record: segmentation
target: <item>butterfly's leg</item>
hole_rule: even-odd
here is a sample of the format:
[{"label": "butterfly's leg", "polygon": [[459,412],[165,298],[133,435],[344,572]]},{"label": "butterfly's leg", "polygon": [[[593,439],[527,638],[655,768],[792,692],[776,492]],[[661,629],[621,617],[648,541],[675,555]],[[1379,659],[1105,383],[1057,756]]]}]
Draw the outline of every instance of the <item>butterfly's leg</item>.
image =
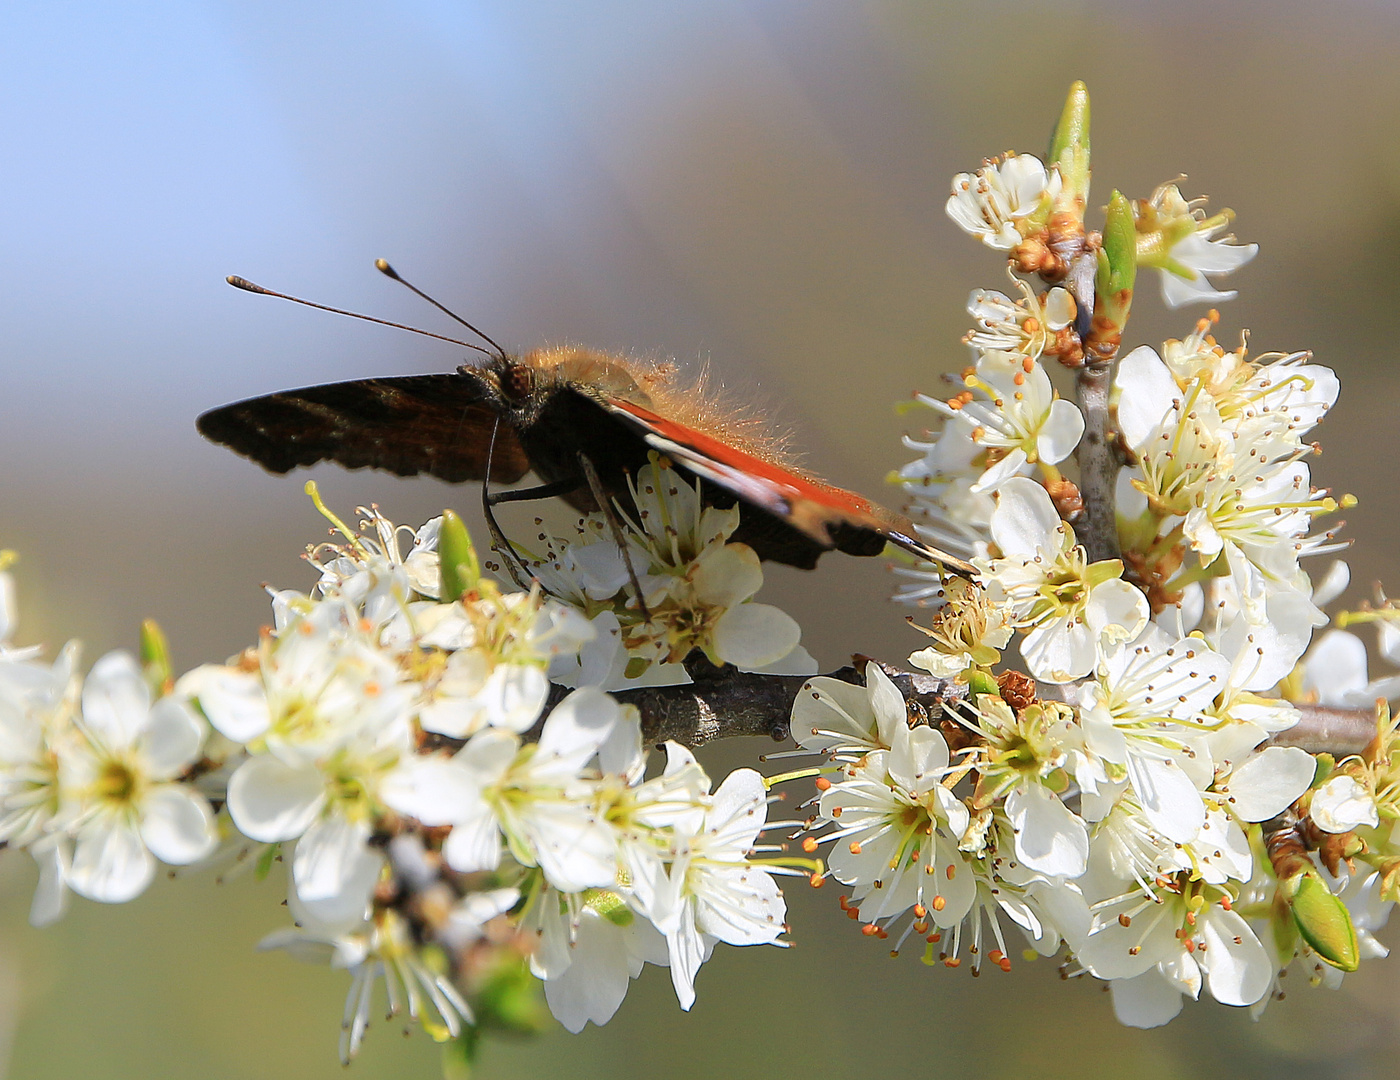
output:
[{"label": "butterfly's leg", "polygon": [[524,489],[493,493],[487,499],[492,506],[504,503],[542,499],[566,495],[578,490],[586,485],[584,477],[580,475],[561,480]]},{"label": "butterfly's leg", "polygon": [[595,468],[589,458],[580,451],[578,457],[583,472],[593,496],[608,524],[623,558],[639,609],[645,620],[650,624],[651,618],[620,522],[614,510],[612,502],[602,484]]},{"label": "butterfly's leg", "polygon": [[483,511],[492,540],[492,549],[500,555],[507,571],[517,587],[527,590],[531,588],[533,577],[496,521],[492,508],[495,501],[506,501],[489,493],[489,483],[492,461],[500,420],[497,416],[488,447],[482,486],[482,503]]}]

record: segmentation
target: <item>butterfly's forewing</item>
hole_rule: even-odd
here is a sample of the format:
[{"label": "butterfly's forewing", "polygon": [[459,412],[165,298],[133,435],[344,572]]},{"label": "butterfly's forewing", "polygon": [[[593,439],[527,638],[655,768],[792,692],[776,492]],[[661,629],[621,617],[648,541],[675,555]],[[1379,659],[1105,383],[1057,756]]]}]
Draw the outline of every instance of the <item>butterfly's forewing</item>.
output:
[{"label": "butterfly's forewing", "polygon": [[[349,469],[372,467],[403,476],[425,474],[452,482],[484,479],[496,412],[489,406],[481,379],[469,372],[354,380],[276,393],[228,405],[203,414],[196,423],[200,432],[276,473],[331,460]],[[492,456],[491,481],[510,483],[519,479],[530,465],[511,427],[501,423]]]},{"label": "butterfly's forewing", "polygon": [[641,434],[647,443],[685,468],[780,520],[818,546],[816,552],[800,561],[778,555],[764,556],[800,566],[810,565],[821,550],[837,549],[855,555],[877,555],[888,541],[924,559],[941,563],[947,568],[969,576],[976,572],[969,563],[932,548],[917,539],[912,522],[847,490],[828,485],[738,449],[721,440],[619,397],[606,397],[601,404]]}]

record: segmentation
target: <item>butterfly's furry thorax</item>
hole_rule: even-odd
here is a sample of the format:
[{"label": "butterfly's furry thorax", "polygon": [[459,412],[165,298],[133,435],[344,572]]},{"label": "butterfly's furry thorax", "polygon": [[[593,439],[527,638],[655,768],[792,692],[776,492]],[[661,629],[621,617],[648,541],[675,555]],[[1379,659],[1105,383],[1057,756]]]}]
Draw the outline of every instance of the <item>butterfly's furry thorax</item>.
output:
[{"label": "butterfly's furry thorax", "polygon": [[682,379],[676,363],[632,358],[577,346],[566,345],[540,348],[518,357],[497,357],[478,365],[465,365],[458,370],[484,380],[496,395],[495,406],[519,430],[537,425],[541,419],[558,414],[560,393],[579,395],[596,402],[611,398],[627,402],[666,416],[768,462],[792,470],[798,466],[788,447],[788,432],[774,429],[768,418],[760,416],[754,408],[735,403],[713,387],[707,368],[691,379]]}]

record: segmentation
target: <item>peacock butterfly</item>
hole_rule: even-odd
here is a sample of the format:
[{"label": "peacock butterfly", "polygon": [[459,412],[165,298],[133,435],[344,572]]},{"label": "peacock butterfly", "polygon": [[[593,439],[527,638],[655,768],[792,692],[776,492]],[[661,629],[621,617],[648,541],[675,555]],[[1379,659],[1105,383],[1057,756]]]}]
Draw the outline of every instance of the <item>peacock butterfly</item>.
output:
[{"label": "peacock butterfly", "polygon": [[[961,574],[973,574],[970,564],[923,544],[908,519],[799,469],[786,456],[779,441],[760,433],[752,418],[723,409],[701,387],[680,387],[673,366],[641,363],[616,355],[575,347],[546,348],[513,357],[459,317],[494,348],[483,360],[448,373],[363,379],[273,393],[211,410],[198,418],[198,431],[278,474],[329,459],[349,469],[376,468],[401,476],[427,474],[452,483],[479,479],[512,484],[531,470],[544,482],[538,494],[558,494],[579,511],[599,510],[596,489],[628,506],[632,497],[626,480],[657,450],[682,471],[708,482],[702,488],[707,504],[740,506],[741,524],[733,539],[751,545],[760,558],[809,569],[827,549],[874,557],[889,543]],[[282,296],[235,277],[229,282],[246,290]],[[382,260],[379,269],[402,281]],[[590,465],[598,483],[586,481]]]}]

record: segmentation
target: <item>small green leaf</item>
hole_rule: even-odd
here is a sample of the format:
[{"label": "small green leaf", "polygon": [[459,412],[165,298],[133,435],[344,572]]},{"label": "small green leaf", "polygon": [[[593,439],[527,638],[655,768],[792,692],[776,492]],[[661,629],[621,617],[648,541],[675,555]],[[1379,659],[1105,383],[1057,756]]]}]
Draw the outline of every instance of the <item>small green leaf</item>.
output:
[{"label": "small green leaf", "polygon": [[1299,932],[1311,948],[1329,964],[1345,972],[1355,972],[1359,965],[1359,949],[1356,931],[1346,907],[1328,888],[1315,871],[1306,868],[1283,885],[1286,895],[1291,895],[1290,906]]},{"label": "small green leaf", "polygon": [[[1134,216],[1130,201],[1116,190],[1112,194],[1107,208],[1103,239],[1103,252],[1107,257],[1107,275],[1096,281],[1096,292],[1112,294],[1133,290],[1135,278],[1137,238]],[[1104,264],[1101,260],[1099,273],[1103,275]]]},{"label": "small green leaf", "polygon": [[1124,568],[1122,560],[1117,559],[1107,559],[1092,563],[1086,567],[1083,582],[1091,589],[1107,581],[1122,577]]},{"label": "small green leaf", "polygon": [[1000,689],[994,677],[987,672],[977,669],[967,672],[970,695],[988,694],[999,697]]},{"label": "small green leaf", "polygon": [[590,889],[585,893],[584,900],[585,905],[613,924],[622,927],[631,925],[635,917],[633,911],[618,893],[610,890]]},{"label": "small green leaf", "polygon": [[441,1060],[443,1080],[470,1080],[473,1074],[480,1043],[480,1033],[476,1027],[467,1026],[458,1037],[444,1044],[442,1049]]},{"label": "small green leaf", "polygon": [[439,598],[442,603],[453,603],[478,584],[481,576],[480,563],[463,520],[451,509],[444,511],[438,541],[438,550],[441,580]]},{"label": "small green leaf", "polygon": [[146,619],[141,623],[139,646],[140,660],[145,678],[153,693],[158,697],[169,693],[173,686],[173,671],[170,659],[168,641],[158,624],[152,619]]},{"label": "small green leaf", "polygon": [[530,972],[527,962],[517,954],[502,950],[497,965],[486,976],[473,1002],[479,1031],[531,1035],[544,1029],[550,1022],[550,1015],[543,1001],[542,983]]},{"label": "small green leaf", "polygon": [[261,881],[267,877],[280,852],[280,843],[273,843],[266,846],[259,856],[254,871],[255,879]]}]

